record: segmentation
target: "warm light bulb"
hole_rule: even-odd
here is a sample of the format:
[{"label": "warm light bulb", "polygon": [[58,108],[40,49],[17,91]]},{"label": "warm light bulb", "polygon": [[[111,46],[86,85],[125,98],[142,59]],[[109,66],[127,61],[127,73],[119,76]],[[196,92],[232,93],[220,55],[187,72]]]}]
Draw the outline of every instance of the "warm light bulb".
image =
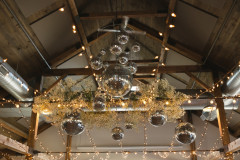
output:
[{"label": "warm light bulb", "polygon": [[191,102],[191,100],[188,100],[189,105]]},{"label": "warm light bulb", "polygon": [[169,25],[170,28],[174,28],[176,26],[172,24]]},{"label": "warm light bulb", "polygon": [[73,30],[76,30],[76,26],[74,25],[72,26]]},{"label": "warm light bulb", "polygon": [[234,100],[233,98],[233,104],[237,103],[236,102],[235,98]]},{"label": "warm light bulb", "polygon": [[16,104],[15,107],[18,108],[20,107],[19,104]]},{"label": "warm light bulb", "polygon": [[168,50],[170,49],[166,47],[165,46],[165,50],[169,51]]},{"label": "warm light bulb", "polygon": [[172,18],[173,17],[176,17],[176,14],[175,13],[171,13]]},{"label": "warm light bulb", "polygon": [[212,100],[210,100],[210,104],[213,104],[215,102]]},{"label": "warm light bulb", "polygon": [[88,66],[85,66],[85,68],[88,68]]},{"label": "warm light bulb", "polygon": [[159,35],[162,36],[163,36],[163,33],[159,32]]},{"label": "warm light bulb", "polygon": [[4,64],[6,61],[7,63],[7,59],[3,59]]},{"label": "warm light bulb", "polygon": [[64,8],[60,8],[59,11],[64,12]]},{"label": "warm light bulb", "polygon": [[169,102],[167,101],[164,103],[167,105],[169,105]]},{"label": "warm light bulb", "polygon": [[158,59],[160,57],[156,56],[155,55],[155,59]]},{"label": "warm light bulb", "polygon": [[155,70],[157,69],[153,69],[153,72],[157,71]]},{"label": "warm light bulb", "polygon": [[84,54],[80,53],[79,56],[82,56]]},{"label": "warm light bulb", "polygon": [[85,46],[82,46],[82,50],[85,50]]},{"label": "warm light bulb", "polygon": [[165,66],[165,64],[163,63],[160,64],[163,66]]}]

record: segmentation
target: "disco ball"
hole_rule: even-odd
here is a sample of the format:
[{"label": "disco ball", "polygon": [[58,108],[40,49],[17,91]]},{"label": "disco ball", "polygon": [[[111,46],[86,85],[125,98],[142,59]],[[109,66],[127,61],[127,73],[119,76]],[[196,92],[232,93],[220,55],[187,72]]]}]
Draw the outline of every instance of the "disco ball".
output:
[{"label": "disco ball", "polygon": [[73,136],[76,135],[81,134],[84,130],[85,127],[80,119],[80,114],[73,113],[75,114],[71,114],[65,117],[66,118],[62,121],[61,126],[63,131],[64,130],[66,134]]},{"label": "disco ball", "polygon": [[123,33],[117,36],[117,38],[118,42],[123,45],[126,44],[127,44],[128,40],[129,40],[129,36],[127,34]]},{"label": "disco ball", "polygon": [[103,49],[101,50],[100,50],[99,54],[102,56],[106,55],[106,51],[107,50]]},{"label": "disco ball", "polygon": [[194,127],[191,123],[185,122],[181,122],[183,123],[179,123],[177,127],[175,129],[175,137],[178,142],[182,144],[190,144],[195,141],[196,137],[196,132]]},{"label": "disco ball", "polygon": [[124,136],[124,132],[123,129],[119,127],[116,127],[112,129],[112,138],[117,141],[121,140],[121,138],[122,140]]},{"label": "disco ball", "polygon": [[133,129],[133,123],[128,122],[128,123],[125,124],[125,128],[128,129]]},{"label": "disco ball", "polygon": [[93,106],[95,110],[100,111],[104,110],[106,106],[105,104],[105,100],[103,96],[99,96],[95,97]]},{"label": "disco ball", "polygon": [[102,77],[103,83],[103,87],[106,91],[109,94],[114,98],[119,98],[124,96],[131,90],[132,84],[132,80],[133,78],[129,69],[121,65],[117,64],[118,65],[110,65],[103,73]]},{"label": "disco ball", "polygon": [[112,54],[116,55],[120,55],[122,53],[122,49],[120,45],[116,44],[114,44],[109,48],[111,49],[109,49]]},{"label": "disco ball", "polygon": [[135,74],[137,71],[137,64],[133,62],[130,62],[128,66],[131,73],[131,74]]},{"label": "disco ball", "polygon": [[136,53],[137,52],[139,52],[141,48],[139,43],[134,43],[132,46],[132,51]]},{"label": "disco ball", "polygon": [[96,57],[90,60],[92,61],[90,62],[91,66],[94,70],[100,70],[103,66],[103,62],[100,57]]},{"label": "disco ball", "polygon": [[119,55],[118,59],[119,63],[125,65],[123,64],[127,64],[129,57],[128,59],[128,54],[124,53],[123,53]]},{"label": "disco ball", "polygon": [[149,122],[155,127],[158,127],[164,125],[166,123],[167,119],[166,115],[164,115],[162,111],[155,111],[157,112],[150,116],[152,117],[149,118]]}]

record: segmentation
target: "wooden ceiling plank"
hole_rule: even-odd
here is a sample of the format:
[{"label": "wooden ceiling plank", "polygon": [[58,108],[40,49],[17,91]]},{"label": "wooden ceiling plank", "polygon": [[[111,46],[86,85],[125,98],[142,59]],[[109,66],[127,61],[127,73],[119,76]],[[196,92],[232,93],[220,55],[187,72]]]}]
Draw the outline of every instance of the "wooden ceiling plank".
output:
[{"label": "wooden ceiling plank", "polygon": [[28,134],[24,132],[12,125],[8,123],[1,119],[0,120],[0,126],[12,132],[17,135],[22,137],[26,139],[28,138]]},{"label": "wooden ceiling plank", "polygon": [[72,140],[72,136],[68,135],[67,138],[66,152],[65,160],[71,160],[71,150]]},{"label": "wooden ceiling plank", "polygon": [[[21,25],[18,26],[22,26],[21,30],[22,30],[29,41],[30,41],[30,38],[34,44],[35,45],[31,44],[36,50],[38,49],[41,53],[46,61],[47,60],[49,59],[49,56],[47,52],[36,35],[33,30],[30,26],[28,22],[22,13],[18,6],[14,0],[4,0],[8,6],[5,5],[8,10],[11,9],[13,14],[15,15],[18,21]],[[42,57],[38,54],[34,54],[34,56],[36,56],[45,67],[44,69],[48,67],[47,66],[42,59]],[[9,5],[9,9],[8,7]]]},{"label": "wooden ceiling plank", "polygon": [[8,149],[16,152],[21,154],[28,155],[28,153],[29,147],[26,145],[18,142],[10,138],[3,135],[0,135],[0,145]]},{"label": "wooden ceiling plank", "polygon": [[79,15],[81,20],[89,20],[96,19],[113,18],[124,18],[122,17],[126,16],[130,18],[147,17],[166,17],[167,15],[167,13],[163,13],[156,11],[121,11],[116,14],[116,12],[112,12],[98,13],[82,13]]},{"label": "wooden ceiling plank", "polygon": [[[207,72],[211,71],[210,69],[205,66],[199,65],[178,65],[176,66],[160,66],[159,69],[158,73],[177,73],[194,72]],[[68,69],[54,69],[47,71],[44,74],[43,72],[43,76],[61,76],[65,74],[72,75],[92,75],[93,73],[91,69],[89,68],[70,68]],[[137,73],[153,73],[153,70],[157,67],[153,66],[139,66],[138,69]],[[100,71],[95,71],[96,74],[101,74],[102,72],[102,70],[98,70]]]},{"label": "wooden ceiling plank", "polygon": [[210,87],[207,85],[196,76],[189,72],[185,72],[186,76],[187,75],[198,84],[206,90],[208,90]]},{"label": "wooden ceiling plank", "polygon": [[206,13],[215,17],[219,17],[221,15],[221,11],[223,11],[210,5],[203,2],[204,1],[196,0],[179,0],[182,2],[193,7]]},{"label": "wooden ceiling plank", "polygon": [[27,20],[29,23],[31,25],[40,20],[59,10],[59,9],[64,7],[65,5],[65,4],[64,0],[58,0],[47,7],[40,10],[33,14],[28,17],[27,16]]}]

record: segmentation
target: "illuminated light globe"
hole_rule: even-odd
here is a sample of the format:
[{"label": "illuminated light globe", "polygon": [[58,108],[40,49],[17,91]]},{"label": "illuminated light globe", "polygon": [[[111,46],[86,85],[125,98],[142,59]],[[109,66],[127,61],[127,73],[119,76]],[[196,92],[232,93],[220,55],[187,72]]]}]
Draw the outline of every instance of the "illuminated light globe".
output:
[{"label": "illuminated light globe", "polygon": [[137,71],[137,64],[133,62],[130,62],[128,66],[129,70],[130,70],[131,74],[135,74]]},{"label": "illuminated light globe", "polygon": [[92,59],[91,60],[90,62],[92,69],[96,70],[100,70],[103,66],[103,62],[101,58],[100,57],[96,57]]},{"label": "illuminated light globe", "polygon": [[105,98],[102,96],[99,96],[95,97],[93,106],[96,111],[100,111],[104,110],[106,106],[105,103]]},{"label": "illuminated light globe", "polygon": [[131,46],[133,47],[131,48],[134,53],[135,51],[135,53],[140,51],[141,49],[140,44],[139,43],[135,43]]},{"label": "illuminated light globe", "polygon": [[149,119],[150,124],[154,126],[155,127],[163,126],[166,122],[167,120],[167,116],[165,115],[164,114],[162,111],[155,111],[157,112],[152,115],[151,116]]},{"label": "illuminated light globe", "polygon": [[131,73],[129,69],[128,68],[118,64],[116,65],[111,65],[107,68],[105,70],[103,73],[102,77],[103,83],[103,87],[107,93],[113,97],[114,98],[119,98],[124,96],[131,90],[132,84],[132,80],[133,78]]},{"label": "illuminated light globe", "polygon": [[80,119],[80,114],[78,113],[74,113],[72,114],[71,114],[65,117],[61,124],[62,130],[64,130],[66,134],[73,136],[76,135],[81,134],[84,130],[85,127]]},{"label": "illuminated light globe", "polygon": [[116,44],[113,44],[109,49],[112,54],[116,55],[120,55],[122,53],[122,49],[120,45]]},{"label": "illuminated light globe", "polygon": [[129,37],[128,35],[123,33],[123,34],[118,35],[117,38],[118,42],[123,45],[128,43]]},{"label": "illuminated light globe", "polygon": [[128,59],[128,55],[129,54],[123,53],[119,55],[118,60],[120,64],[124,64],[123,65],[128,63],[129,57]]},{"label": "illuminated light globe", "polygon": [[123,129],[119,127],[116,127],[112,129],[112,138],[117,141],[119,141],[124,138],[124,133]]},{"label": "illuminated light globe", "polygon": [[194,127],[191,123],[185,122],[181,122],[183,123],[179,123],[177,127],[175,129],[175,137],[178,142],[182,144],[190,144],[194,142],[196,138],[196,132]]}]

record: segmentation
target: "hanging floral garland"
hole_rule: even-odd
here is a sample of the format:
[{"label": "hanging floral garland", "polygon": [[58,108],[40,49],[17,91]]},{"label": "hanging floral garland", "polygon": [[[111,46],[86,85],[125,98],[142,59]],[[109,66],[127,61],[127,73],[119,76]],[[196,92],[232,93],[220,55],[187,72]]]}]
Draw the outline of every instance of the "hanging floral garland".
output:
[{"label": "hanging floral garland", "polygon": [[[89,81],[85,80],[80,82],[81,81],[75,81],[69,78],[67,78],[59,83],[47,93],[35,97],[34,101],[33,110],[34,112],[38,112],[43,114],[47,121],[52,122],[56,124],[60,124],[62,122],[66,115],[76,112],[80,113],[82,121],[86,127],[90,127],[111,128],[119,123],[119,122],[124,121],[129,128],[136,127],[142,123],[144,119],[144,114],[150,117],[152,115],[158,111],[161,111],[167,118],[167,122],[174,122],[180,118],[184,115],[184,110],[179,106],[188,99],[188,96],[180,92],[176,92],[173,86],[169,85],[168,81],[164,79],[155,81],[153,83],[146,85],[139,85],[140,91],[130,93],[128,100],[117,99],[113,99],[104,93],[100,93],[92,92],[92,86]],[[104,111],[96,111],[93,106],[96,95],[100,95],[106,99]],[[123,108],[128,109],[128,111],[119,113],[117,108]]]}]

